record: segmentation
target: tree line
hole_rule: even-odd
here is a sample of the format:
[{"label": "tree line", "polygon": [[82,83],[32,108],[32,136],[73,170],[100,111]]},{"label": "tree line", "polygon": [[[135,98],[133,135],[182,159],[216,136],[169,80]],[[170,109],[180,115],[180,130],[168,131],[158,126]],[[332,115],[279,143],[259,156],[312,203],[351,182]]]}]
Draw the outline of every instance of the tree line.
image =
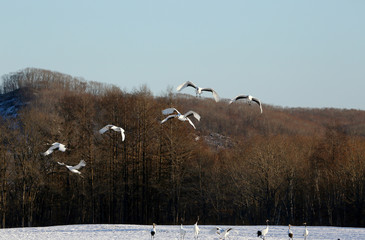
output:
[{"label": "tree line", "polygon": [[[228,104],[224,101],[216,103],[211,99],[201,99],[168,91],[162,96],[154,97],[146,85],[127,93],[114,86],[97,83],[42,69],[26,69],[3,76],[3,95],[17,92],[26,105],[19,109],[16,118],[2,118],[0,128],[0,227],[39,226],[62,224],[107,223],[170,224],[192,224],[199,215],[202,224],[263,224],[267,218],[273,224],[297,224],[347,226],[365,226],[365,111],[329,109],[288,109],[265,105],[263,115],[253,106],[242,103]],[[188,123],[172,120],[160,125],[162,118],[161,110],[170,107],[175,107],[182,111],[195,110],[202,118],[195,131]],[[108,123],[125,128],[126,139],[122,142],[120,133],[111,132],[101,135],[97,131]],[[56,162],[63,162],[69,165],[76,165],[83,158],[87,164],[81,175],[73,174]],[[67,152],[55,152],[48,156],[40,155],[55,141],[66,144]]]}]

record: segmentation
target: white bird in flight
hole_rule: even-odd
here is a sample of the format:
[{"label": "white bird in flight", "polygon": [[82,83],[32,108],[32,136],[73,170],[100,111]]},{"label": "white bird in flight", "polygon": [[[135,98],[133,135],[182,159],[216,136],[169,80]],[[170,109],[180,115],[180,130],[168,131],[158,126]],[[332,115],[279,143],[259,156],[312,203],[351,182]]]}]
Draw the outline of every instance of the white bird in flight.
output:
[{"label": "white bird in flight", "polygon": [[219,235],[220,237],[220,239],[226,239],[228,236],[230,232],[233,228],[231,228],[223,229],[219,227],[215,227],[213,230],[213,233],[215,233]]},{"label": "white bird in flight", "polygon": [[53,143],[52,146],[45,152],[41,154],[44,156],[46,156],[50,154],[55,150],[58,150],[64,152],[66,151],[66,149],[65,145],[57,142]]},{"label": "white bird in flight", "polygon": [[60,165],[63,165],[64,166],[69,170],[74,173],[80,174],[82,173],[78,170],[80,169],[85,166],[86,166],[86,162],[83,160],[82,160],[79,162],[80,163],[74,166],[70,166],[60,162],[56,162]]},{"label": "white bird in flight", "polygon": [[262,109],[262,105],[259,99],[256,98],[250,95],[239,95],[234,98],[230,100],[229,104],[230,104],[240,99],[247,99],[247,100],[250,105],[252,101],[257,103],[259,105],[261,113],[263,112]]},{"label": "white bird in flight", "polygon": [[[167,121],[173,118],[177,118],[181,121],[187,121],[196,129],[195,125],[193,123],[188,117],[192,115],[199,121],[200,121],[200,117],[201,118],[199,114],[193,111],[189,111],[183,115],[177,109],[173,108],[169,108],[165,109],[161,112],[165,115],[171,114],[173,115],[170,115],[161,121],[161,125],[162,124]],[[172,113],[176,112],[176,114],[172,114]]]},{"label": "white bird in flight", "polygon": [[125,130],[123,128],[119,127],[109,124],[105,126],[99,130],[99,133],[102,134],[109,130],[110,129],[111,129],[117,132],[121,132],[122,137],[122,141],[124,141],[125,137],[125,132],[124,134]]},{"label": "white bird in flight", "polygon": [[211,88],[202,88],[197,86],[191,82],[189,81],[187,81],[177,87],[177,91],[181,91],[183,89],[187,87],[191,87],[195,88],[196,92],[196,95],[200,97],[203,91],[207,91],[212,93],[215,100],[217,103],[220,99],[220,98],[216,91]]}]

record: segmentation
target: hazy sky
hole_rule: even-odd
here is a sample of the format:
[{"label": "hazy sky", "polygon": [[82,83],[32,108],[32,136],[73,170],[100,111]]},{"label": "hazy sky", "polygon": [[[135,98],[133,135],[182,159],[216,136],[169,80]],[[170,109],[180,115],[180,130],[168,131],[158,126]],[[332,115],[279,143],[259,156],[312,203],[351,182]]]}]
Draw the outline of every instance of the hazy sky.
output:
[{"label": "hazy sky", "polygon": [[[84,78],[88,80],[115,84],[129,92],[145,83],[156,96],[165,93],[168,88],[174,88],[183,82],[189,80],[202,87],[212,87],[224,98],[231,98],[239,94],[249,94],[259,98],[263,103],[285,107],[325,107],[365,109],[365,0],[359,0],[274,0],[235,0],[184,0],[116,1],[64,0],[60,1],[40,0],[0,0],[0,76],[29,67],[42,68]],[[194,90],[189,88],[182,91],[194,95]]]}]

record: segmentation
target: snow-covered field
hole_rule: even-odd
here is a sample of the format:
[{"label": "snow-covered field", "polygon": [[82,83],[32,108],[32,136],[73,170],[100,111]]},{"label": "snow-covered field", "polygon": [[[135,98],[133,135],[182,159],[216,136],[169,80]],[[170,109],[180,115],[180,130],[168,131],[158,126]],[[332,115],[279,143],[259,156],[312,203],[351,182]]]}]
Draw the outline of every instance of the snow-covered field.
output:
[{"label": "snow-covered field", "polygon": [[[51,239],[73,240],[92,239],[112,239],[135,240],[151,239],[150,234],[151,226],[139,225],[108,225],[72,225],[45,227],[19,228],[0,229],[0,239],[12,240],[27,239],[34,239],[38,240]],[[335,240],[365,239],[365,228],[351,228],[329,227],[314,227],[308,226],[309,233],[308,240],[330,239]],[[256,236],[256,231],[262,229],[266,226],[219,226],[223,228],[230,227],[234,229],[231,233],[229,239],[253,240],[261,239]],[[175,226],[157,225],[156,230],[155,240],[170,240],[179,239],[179,232],[180,226]],[[288,239],[287,232],[288,226],[270,226],[266,239],[271,240]],[[212,234],[211,229],[215,226],[200,225],[201,232],[198,239],[219,239],[217,235]],[[292,230],[294,234],[294,239],[303,239],[302,235],[304,230],[304,226],[293,226]],[[185,239],[194,239],[192,225],[183,226],[187,231]]]}]

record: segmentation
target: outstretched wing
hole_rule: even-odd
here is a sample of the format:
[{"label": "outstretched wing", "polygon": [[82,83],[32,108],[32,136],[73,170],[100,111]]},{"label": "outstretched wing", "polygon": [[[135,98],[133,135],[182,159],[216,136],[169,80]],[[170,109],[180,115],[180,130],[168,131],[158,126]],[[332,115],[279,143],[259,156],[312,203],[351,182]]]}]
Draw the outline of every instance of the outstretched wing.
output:
[{"label": "outstretched wing", "polygon": [[220,100],[220,98],[218,94],[214,89],[210,88],[202,88],[201,91],[207,91],[212,93],[214,98],[216,102],[219,102]]},{"label": "outstretched wing", "polygon": [[174,118],[178,116],[176,115],[169,115],[169,116],[162,120],[161,123],[162,124],[167,121],[171,119],[172,118]]},{"label": "outstretched wing", "polygon": [[110,128],[115,131],[117,132],[121,132],[122,137],[122,141],[124,141],[125,137],[125,133],[124,135],[125,130],[123,128],[112,125]]},{"label": "outstretched wing", "polygon": [[221,228],[217,227],[213,227],[209,232],[211,234],[220,234],[220,232]]},{"label": "outstretched wing", "polygon": [[109,130],[110,128],[114,126],[115,125],[111,125],[109,124],[105,126],[99,130],[99,133],[102,134]]},{"label": "outstretched wing", "polygon": [[197,86],[191,82],[189,81],[187,81],[177,87],[177,91],[180,91],[185,88],[190,86],[191,87],[195,88],[196,90],[197,88]]},{"label": "outstretched wing", "polygon": [[169,108],[162,110],[162,114],[166,115],[173,114],[175,111],[178,115],[179,114],[181,113],[175,108]]},{"label": "outstretched wing", "polygon": [[192,125],[195,130],[196,128],[192,121],[188,118],[186,118],[188,122]]},{"label": "outstretched wing", "polygon": [[46,156],[52,153],[55,148],[56,147],[51,146],[46,152],[42,153],[43,156]]},{"label": "outstretched wing", "polygon": [[121,128],[122,141],[126,140],[125,139],[125,134],[124,131],[125,133],[124,129]]},{"label": "outstretched wing", "polygon": [[256,98],[252,98],[252,101],[256,102],[259,106],[260,108],[261,114],[263,112],[262,107],[260,100]]},{"label": "outstretched wing", "polygon": [[64,147],[66,146],[60,143],[56,142],[52,144],[52,146],[45,152],[41,154],[45,156],[46,156],[52,153],[53,151],[58,149],[59,150],[63,152],[65,152],[66,148]]},{"label": "outstretched wing", "polygon": [[230,104],[240,99],[247,99],[248,97],[248,95],[239,95],[234,98],[230,100],[229,104]]},{"label": "outstretched wing", "polygon": [[199,114],[193,111],[189,111],[183,115],[185,116],[183,117],[187,117],[186,118],[192,115],[199,121],[200,121],[200,117],[201,118]]},{"label": "outstretched wing", "polygon": [[86,166],[86,162],[83,160],[82,160],[79,162],[80,163],[73,167],[74,169],[78,170],[83,167]]}]

